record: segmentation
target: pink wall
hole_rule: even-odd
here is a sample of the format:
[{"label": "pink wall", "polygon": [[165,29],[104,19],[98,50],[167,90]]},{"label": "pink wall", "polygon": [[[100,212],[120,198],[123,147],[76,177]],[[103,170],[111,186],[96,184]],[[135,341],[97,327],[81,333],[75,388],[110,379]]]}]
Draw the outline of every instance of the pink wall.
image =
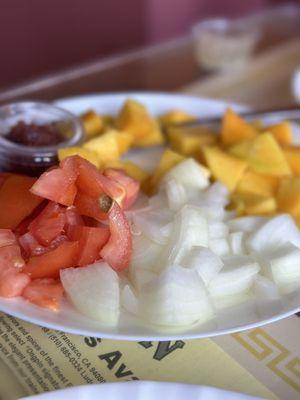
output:
[{"label": "pink wall", "polygon": [[154,42],[171,38],[187,32],[192,23],[202,18],[213,15],[224,15],[235,16],[258,9],[274,2],[279,2],[283,0],[139,0],[0,0],[0,88],[16,84],[21,81],[28,80],[36,76],[45,74],[112,53]]}]

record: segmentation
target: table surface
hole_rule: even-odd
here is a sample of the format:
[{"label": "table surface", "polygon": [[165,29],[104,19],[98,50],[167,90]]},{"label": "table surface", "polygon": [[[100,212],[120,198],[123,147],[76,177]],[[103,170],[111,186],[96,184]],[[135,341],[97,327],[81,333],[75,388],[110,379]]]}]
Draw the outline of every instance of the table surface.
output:
[{"label": "table surface", "polygon": [[[175,91],[188,84],[200,79],[210,78],[214,75],[205,71],[198,66],[194,57],[192,36],[185,36],[169,42],[117,55],[74,67],[64,71],[60,71],[14,87],[0,90],[0,103],[22,99],[36,99],[49,100],[76,95],[89,93],[148,90],[157,91]],[[271,22],[268,20],[261,26],[262,34],[254,57],[277,45],[281,44],[293,37],[300,37],[300,24],[298,19],[281,19],[279,27],[274,16]]]}]

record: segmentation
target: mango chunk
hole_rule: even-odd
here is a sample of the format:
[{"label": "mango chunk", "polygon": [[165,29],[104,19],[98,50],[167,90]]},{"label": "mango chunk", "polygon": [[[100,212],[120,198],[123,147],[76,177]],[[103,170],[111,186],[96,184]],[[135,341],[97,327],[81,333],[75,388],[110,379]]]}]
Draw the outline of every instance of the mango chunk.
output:
[{"label": "mango chunk", "polygon": [[173,167],[185,159],[185,157],[169,149],[166,149],[162,155],[160,160],[157,166],[148,182],[146,182],[149,187],[144,189],[148,192],[146,193],[153,193],[156,189],[162,177]]},{"label": "mango chunk", "polygon": [[220,149],[216,147],[203,146],[203,151],[204,157],[207,165],[211,171],[214,178],[222,182],[230,191],[234,191],[246,168],[248,167],[246,162],[228,154]]},{"label": "mango chunk", "polygon": [[118,135],[118,131],[114,130],[108,130],[100,136],[92,139],[83,144],[83,148],[95,152],[100,163],[104,163],[113,160],[119,159],[120,154],[119,149],[118,138],[117,140]]},{"label": "mango chunk", "polygon": [[164,143],[165,139],[160,127],[160,126],[157,121],[153,120],[152,123],[152,127],[147,136],[139,137],[135,138],[134,143],[134,147],[140,147],[142,148],[156,145],[160,145]]},{"label": "mango chunk", "polygon": [[281,180],[278,191],[277,195],[278,209],[281,212],[286,212],[291,214],[295,219],[298,224],[300,223],[300,177],[288,177]]},{"label": "mango chunk", "polygon": [[266,132],[270,132],[275,138],[280,145],[284,145],[284,146],[292,144],[293,134],[291,125],[288,121],[284,121],[270,126],[265,127],[264,130]]},{"label": "mango chunk", "polygon": [[292,171],[295,175],[300,176],[300,147],[286,147],[288,148],[283,148],[283,152],[290,167]]},{"label": "mango chunk", "polygon": [[116,127],[121,130],[126,131],[133,135],[134,138],[140,138],[145,137],[150,134],[153,129],[154,123],[155,122],[148,112],[145,106],[135,100],[129,99],[124,104],[116,119]]},{"label": "mango chunk", "polygon": [[70,157],[68,156],[78,155],[87,160],[93,164],[98,168],[99,168],[101,164],[99,160],[96,152],[81,147],[77,147],[73,146],[75,147],[62,148],[58,149],[58,157],[61,162],[64,158]]},{"label": "mango chunk", "polygon": [[121,155],[127,152],[131,147],[133,143],[134,139],[134,137],[129,133],[125,131],[119,131],[117,135],[117,140],[119,148],[119,151],[120,155]]},{"label": "mango chunk", "polygon": [[239,216],[240,215],[265,215],[272,214],[276,212],[277,206],[276,199],[272,196],[262,196],[253,194],[249,194],[243,193],[245,194],[234,194],[232,197],[232,203]]},{"label": "mango chunk", "polygon": [[105,164],[105,168],[111,168],[120,169],[126,172],[126,174],[130,176],[135,179],[141,183],[142,183],[149,177],[149,173],[148,173],[142,169],[142,168],[130,161],[124,160],[125,161],[117,160]]},{"label": "mango chunk", "polygon": [[217,143],[217,135],[210,131],[206,127],[195,127],[188,128],[178,127],[171,127],[167,129],[167,134],[171,148],[176,151],[188,157],[193,156],[198,157],[201,145],[211,145]]},{"label": "mango chunk", "polygon": [[291,170],[284,155],[283,151],[271,133],[263,133],[258,136],[255,139],[247,141],[236,146],[234,146],[229,149],[229,153],[247,161],[250,168],[255,172],[261,173],[266,175],[277,176],[279,177],[289,175],[291,174]]},{"label": "mango chunk", "polygon": [[163,114],[159,117],[160,124],[161,122],[165,127],[165,125],[174,124],[179,124],[195,120],[195,117],[189,113],[186,112],[182,110],[172,110],[168,112]]},{"label": "mango chunk", "polygon": [[231,109],[227,109],[223,117],[220,137],[221,139],[221,143],[226,147],[234,145],[242,141],[255,138],[257,135],[257,130],[250,124],[245,121],[237,114]]},{"label": "mango chunk", "polygon": [[104,128],[104,122],[100,115],[98,115],[95,111],[91,110],[90,110],[82,114],[80,118],[82,123],[86,138],[89,139],[102,133],[102,132]]},{"label": "mango chunk", "polygon": [[270,196],[274,195],[278,187],[279,179],[276,177],[259,174],[250,170],[246,170],[237,185],[236,190],[237,193],[250,193],[258,195],[266,196]]}]

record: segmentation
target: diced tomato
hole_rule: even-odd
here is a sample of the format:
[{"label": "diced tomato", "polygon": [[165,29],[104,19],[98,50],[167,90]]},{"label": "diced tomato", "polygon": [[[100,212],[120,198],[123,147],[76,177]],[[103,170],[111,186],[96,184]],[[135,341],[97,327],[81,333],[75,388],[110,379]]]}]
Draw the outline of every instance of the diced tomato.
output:
[{"label": "diced tomato", "polygon": [[109,227],[94,227],[76,226],[72,226],[69,230],[69,236],[71,240],[75,241],[79,241],[79,250],[78,265],[81,266],[88,265],[100,259],[100,252],[101,250],[108,240],[110,235]]},{"label": "diced tomato", "polygon": [[44,198],[66,206],[72,206],[77,190],[75,183],[76,178],[76,174],[71,174],[67,171],[60,168],[55,168],[42,174],[39,178],[34,184],[31,188],[31,192],[39,196]]},{"label": "diced tomato", "polygon": [[43,199],[33,194],[29,190],[36,180],[35,178],[19,175],[11,174],[6,179],[0,189],[0,228],[9,229],[13,229],[17,227],[22,220],[31,214],[36,207],[43,201]]},{"label": "diced tomato", "polygon": [[78,192],[75,199],[74,204],[80,215],[91,217],[99,221],[102,221],[107,219],[108,218],[107,213],[103,212],[100,207],[99,204],[99,198],[97,198],[91,197],[84,193],[80,192]]},{"label": "diced tomato", "polygon": [[86,160],[80,157],[78,157],[77,161],[78,165],[79,173],[76,184],[79,190],[89,196],[95,198],[99,197],[104,192],[119,203],[121,203],[122,199],[125,197],[126,193],[124,189],[121,185],[116,182],[111,180],[103,175],[95,166]]},{"label": "diced tomato", "polygon": [[24,288],[29,282],[30,280],[29,276],[21,271],[21,269],[24,265],[24,261],[21,256],[20,247],[15,244],[10,245],[6,246],[0,248],[0,296],[7,297],[13,297],[21,295]]},{"label": "diced tomato", "polygon": [[126,209],[130,208],[133,205],[137,198],[140,186],[139,182],[134,179],[123,172],[123,171],[116,169],[109,168],[104,171],[104,175],[108,177],[110,180],[114,181],[119,184],[122,185],[126,193],[126,195],[123,199],[120,205],[121,208]]},{"label": "diced tomato", "polygon": [[58,311],[63,295],[63,289],[62,285],[59,281],[52,279],[35,279],[29,283],[23,292],[23,297],[32,303],[37,305],[41,307],[50,309],[54,311]]},{"label": "diced tomato", "polygon": [[20,270],[24,265],[25,264],[21,254],[21,250],[19,246],[20,245],[14,244],[6,246],[0,248],[0,273],[8,268],[15,268],[16,270]]},{"label": "diced tomato", "polygon": [[67,208],[65,213],[66,219],[65,231],[68,232],[69,227],[76,226],[84,226],[84,221],[82,217],[74,206]]},{"label": "diced tomato", "polygon": [[18,238],[19,242],[22,249],[22,253],[24,258],[27,259],[33,256],[38,256],[46,253],[53,250],[62,244],[63,242],[68,241],[68,237],[66,235],[62,234],[56,237],[48,246],[44,246],[40,244],[30,232],[28,232]]},{"label": "diced tomato", "polygon": [[58,278],[60,269],[76,266],[78,257],[79,247],[78,242],[70,242],[66,241],[55,249],[51,251],[39,256],[35,256],[30,258],[27,264],[23,269],[23,271],[29,274],[32,279],[43,278]]},{"label": "diced tomato", "polygon": [[0,188],[1,188],[8,176],[12,174],[9,173],[1,172],[0,175]]},{"label": "diced tomato", "polygon": [[3,271],[0,272],[0,296],[9,298],[18,296],[22,295],[24,288],[28,285],[30,281],[30,277],[25,273],[21,272],[15,268],[11,267]]},{"label": "diced tomato", "polygon": [[9,229],[0,229],[0,247],[8,246],[10,245],[17,244],[17,242],[15,234]]},{"label": "diced tomato", "polygon": [[30,224],[40,213],[45,207],[48,203],[48,201],[47,200],[43,200],[33,211],[29,216],[22,220],[14,230],[15,235],[18,237],[26,233]]},{"label": "diced tomato", "polygon": [[78,176],[78,163],[77,158],[78,160],[79,156],[71,156],[64,159],[60,162],[60,167],[65,173],[69,181],[75,182]]},{"label": "diced tomato", "polygon": [[128,222],[124,213],[118,204],[115,201],[108,214],[109,220],[109,226],[111,235],[107,243],[100,252],[100,256],[114,269],[118,271],[121,271],[128,267],[130,259],[132,252],[132,241],[130,227]]},{"label": "diced tomato", "polygon": [[66,222],[65,209],[58,204],[53,202],[49,202],[49,203],[44,209],[30,224],[28,228],[30,232],[38,242],[44,246],[48,246],[57,236],[61,234],[64,229]]}]

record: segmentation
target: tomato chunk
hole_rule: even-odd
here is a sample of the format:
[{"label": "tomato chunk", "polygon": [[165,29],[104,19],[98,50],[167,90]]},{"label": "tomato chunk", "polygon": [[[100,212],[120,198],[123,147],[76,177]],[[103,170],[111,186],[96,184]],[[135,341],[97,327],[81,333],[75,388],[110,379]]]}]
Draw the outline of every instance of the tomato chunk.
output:
[{"label": "tomato chunk", "polygon": [[60,282],[56,280],[52,279],[35,279],[28,284],[23,292],[23,297],[32,303],[44,308],[47,308],[56,311],[59,309],[60,303],[63,296],[63,288]]},{"label": "tomato chunk", "polygon": [[28,275],[20,271],[24,264],[24,260],[22,259],[20,250],[19,245],[13,244],[6,246],[0,248],[0,296],[7,297],[15,297],[21,295],[25,286],[29,283],[30,279]]},{"label": "tomato chunk", "polygon": [[25,264],[21,254],[21,250],[18,244],[13,244],[12,245],[6,246],[0,248],[0,272],[5,270],[8,268],[15,268],[16,270],[20,270],[24,265]]},{"label": "tomato chunk", "polygon": [[43,199],[33,194],[29,190],[36,180],[35,178],[19,175],[11,174],[6,179],[0,189],[0,228],[9,229],[13,229],[17,227],[22,220],[31,214],[36,207],[43,201]]},{"label": "tomato chunk", "polygon": [[17,244],[16,237],[14,233],[9,229],[0,229],[0,247],[8,246],[10,245]]},{"label": "tomato chunk", "polygon": [[99,221],[102,221],[107,219],[108,217],[106,213],[102,211],[99,205],[99,198],[90,197],[84,193],[80,192],[78,192],[75,199],[74,204],[80,215],[91,217]]},{"label": "tomato chunk", "polygon": [[70,242],[66,241],[59,246],[55,249],[39,256],[35,256],[30,258],[27,264],[23,269],[23,271],[29,274],[32,279],[43,278],[58,278],[60,269],[68,268],[69,267],[73,267],[77,265],[78,253],[79,249],[78,242]]},{"label": "tomato chunk", "polygon": [[136,200],[138,195],[140,186],[139,182],[134,179],[126,174],[121,170],[109,168],[104,171],[104,175],[113,181],[119,184],[123,187],[126,194],[121,201],[121,204],[118,202],[122,209],[126,209],[130,208]]},{"label": "tomato chunk", "polygon": [[74,226],[82,226],[84,225],[84,221],[80,214],[78,213],[77,209],[73,206],[67,208],[65,213],[66,219],[65,231],[67,232],[69,227]]},{"label": "tomato chunk", "polygon": [[109,226],[111,234],[109,239],[107,243],[103,248],[100,253],[101,257],[114,269],[118,271],[123,270],[128,267],[130,259],[132,252],[132,241],[130,227],[125,215],[118,204],[115,201],[108,214],[109,220]]},{"label": "tomato chunk", "polygon": [[80,191],[91,197],[97,198],[103,193],[107,194],[119,203],[122,201],[126,194],[124,188],[119,184],[103,175],[94,165],[80,157],[78,157],[77,161],[79,174],[77,180],[77,186]]},{"label": "tomato chunk", "polygon": [[76,174],[70,174],[64,170],[60,168],[56,168],[46,172],[41,175],[31,188],[31,192],[41,197],[55,202],[67,206],[72,206],[77,190],[75,183],[76,178]]},{"label": "tomato chunk", "polygon": [[110,235],[109,228],[107,227],[94,227],[78,226],[74,226],[69,228],[69,236],[71,240],[75,241],[79,241],[79,250],[78,265],[81,266],[88,265],[100,259],[100,252],[101,250],[108,240]]},{"label": "tomato chunk", "polygon": [[25,273],[19,271],[15,268],[12,267],[0,272],[0,296],[9,298],[18,296],[22,295],[24,288],[28,285],[30,281],[30,277]]},{"label": "tomato chunk", "polygon": [[47,246],[62,232],[66,223],[65,209],[58,204],[53,202],[49,202],[49,203],[39,215],[30,223],[29,227],[29,231],[40,244]]}]

